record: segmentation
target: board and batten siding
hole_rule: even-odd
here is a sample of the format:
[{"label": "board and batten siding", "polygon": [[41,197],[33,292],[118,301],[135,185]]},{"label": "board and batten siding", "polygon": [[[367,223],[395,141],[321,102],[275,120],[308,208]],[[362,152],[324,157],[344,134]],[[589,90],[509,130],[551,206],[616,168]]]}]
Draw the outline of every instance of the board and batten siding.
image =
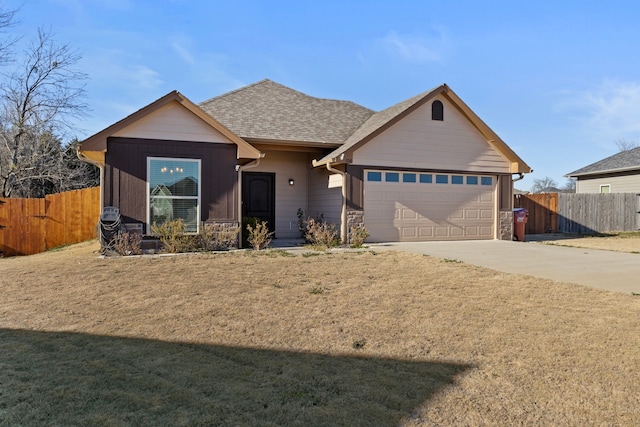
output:
[{"label": "board and batten siding", "polygon": [[225,143],[233,144],[228,139],[219,132],[208,125],[201,120],[183,106],[176,102],[171,102],[148,115],[138,120],[134,123],[118,131],[112,136],[121,137],[166,140]]},{"label": "board and batten siding", "polygon": [[[299,238],[297,211],[299,207],[307,212],[307,175],[311,162],[308,153],[300,152],[270,151],[266,150],[265,156],[257,167],[249,168],[246,172],[262,172],[275,173],[275,237],[280,238]],[[294,186],[289,185],[289,179],[294,179]]]},{"label": "board and batten siding", "polygon": [[440,96],[435,98],[443,102],[444,108],[444,120],[440,121],[431,119],[431,105],[433,100],[426,103],[356,150],[353,155],[353,164],[372,166],[477,172],[492,173],[510,173],[510,165],[506,158],[488,143],[478,129],[444,97]]},{"label": "board and batten siding", "polygon": [[630,174],[614,176],[602,177],[590,179],[581,178],[576,181],[576,193],[601,193],[600,189],[602,185],[610,185],[610,193],[640,193],[640,172],[636,171],[635,174]]},{"label": "board and batten siding", "polygon": [[237,183],[238,175],[235,170],[236,158],[236,146],[232,144],[122,138],[108,138],[108,148],[105,158],[103,185],[103,206],[114,206],[119,208],[125,222],[146,223],[148,206],[147,193],[147,157],[156,157],[196,159],[201,160],[201,200],[200,217],[202,221],[238,222],[239,218],[238,212]]}]

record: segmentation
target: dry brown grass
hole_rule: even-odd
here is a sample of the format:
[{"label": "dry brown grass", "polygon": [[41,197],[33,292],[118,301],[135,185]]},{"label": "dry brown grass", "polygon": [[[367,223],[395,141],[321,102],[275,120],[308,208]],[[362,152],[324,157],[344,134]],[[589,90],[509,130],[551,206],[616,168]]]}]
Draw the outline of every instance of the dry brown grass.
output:
[{"label": "dry brown grass", "polygon": [[97,259],[94,244],[81,244],[64,250],[27,257],[0,260],[0,424],[52,424],[369,425],[637,425],[640,421],[640,297],[523,276],[505,274],[460,263],[397,252],[332,253],[305,257],[278,252]]},{"label": "dry brown grass", "polygon": [[640,253],[640,235],[636,232],[629,232],[610,235],[601,235],[591,236],[587,235],[572,238],[570,235],[562,235],[561,238],[540,241],[541,243],[562,246],[581,247],[579,248],[595,249],[635,253]]}]

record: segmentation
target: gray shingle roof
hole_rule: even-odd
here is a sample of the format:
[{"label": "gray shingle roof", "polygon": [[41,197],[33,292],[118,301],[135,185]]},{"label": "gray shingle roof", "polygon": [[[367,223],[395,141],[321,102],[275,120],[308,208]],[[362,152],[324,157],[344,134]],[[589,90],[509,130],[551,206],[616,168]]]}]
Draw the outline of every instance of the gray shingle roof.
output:
[{"label": "gray shingle roof", "polygon": [[621,152],[594,163],[577,170],[566,175],[568,177],[594,174],[618,171],[623,170],[640,169],[640,147],[637,148]]},{"label": "gray shingle roof", "polygon": [[375,112],[350,101],[344,101],[316,98],[266,79],[253,84],[208,100],[198,104],[203,110],[243,139],[275,140],[282,141],[341,144]]}]

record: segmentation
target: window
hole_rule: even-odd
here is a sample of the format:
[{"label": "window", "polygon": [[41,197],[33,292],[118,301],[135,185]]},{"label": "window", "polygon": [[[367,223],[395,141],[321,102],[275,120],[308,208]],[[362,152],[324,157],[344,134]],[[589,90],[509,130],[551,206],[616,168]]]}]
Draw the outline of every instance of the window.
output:
[{"label": "window", "polygon": [[478,177],[476,176],[467,176],[466,179],[466,184],[469,185],[478,185]]},{"label": "window", "polygon": [[432,104],[432,120],[441,121],[443,121],[443,114],[444,116],[443,108],[443,104],[440,100],[435,100]]},{"label": "window", "polygon": [[408,183],[415,183],[416,181],[416,174],[414,173],[403,173],[403,182]]},{"label": "window", "polygon": [[492,177],[481,177],[481,185],[486,185],[488,186],[492,185],[493,179],[492,181]]},{"label": "window", "polygon": [[452,184],[463,184],[463,176],[456,175],[452,175],[451,180]]},{"label": "window", "polygon": [[368,181],[377,182],[381,182],[382,180],[382,173],[380,172],[368,171],[367,174],[367,179]]},{"label": "window", "polygon": [[432,175],[430,174],[420,174],[420,183],[432,183]]},{"label": "window", "polygon": [[148,193],[148,219],[149,225],[156,223],[160,224],[169,221],[181,218],[185,224],[187,232],[198,232],[200,217],[200,160],[188,159],[156,158],[148,158],[147,171]]},{"label": "window", "polygon": [[608,184],[606,185],[600,185],[600,193],[603,194],[609,194],[611,191],[610,185]]},{"label": "window", "polygon": [[436,184],[448,184],[448,175],[436,175]]},{"label": "window", "polygon": [[399,173],[395,172],[386,172],[385,175],[385,181],[388,182],[399,182]]}]

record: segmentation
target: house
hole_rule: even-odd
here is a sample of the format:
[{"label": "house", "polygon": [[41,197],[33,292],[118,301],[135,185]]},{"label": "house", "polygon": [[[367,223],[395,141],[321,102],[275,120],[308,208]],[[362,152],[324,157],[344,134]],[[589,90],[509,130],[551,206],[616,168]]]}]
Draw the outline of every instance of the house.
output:
[{"label": "house", "polygon": [[[197,105],[175,90],[80,143],[78,156],[101,167],[101,206],[118,206],[125,222],[143,224],[147,234],[153,222],[168,217],[167,206],[172,206],[171,218],[184,218],[193,232],[204,222],[239,223],[244,216],[265,219],[277,238],[299,238],[297,210],[301,209],[309,216],[321,216],[338,227],[345,242],[353,225],[364,224],[370,232],[369,241],[409,241],[479,239],[512,239],[512,214],[513,176],[532,172],[530,168],[445,84],[378,112],[348,101],[315,98],[267,79],[210,99]],[[187,177],[193,185],[175,185]]]},{"label": "house", "polygon": [[640,147],[623,151],[577,170],[566,175],[567,177],[576,179],[576,193],[640,193]]}]

